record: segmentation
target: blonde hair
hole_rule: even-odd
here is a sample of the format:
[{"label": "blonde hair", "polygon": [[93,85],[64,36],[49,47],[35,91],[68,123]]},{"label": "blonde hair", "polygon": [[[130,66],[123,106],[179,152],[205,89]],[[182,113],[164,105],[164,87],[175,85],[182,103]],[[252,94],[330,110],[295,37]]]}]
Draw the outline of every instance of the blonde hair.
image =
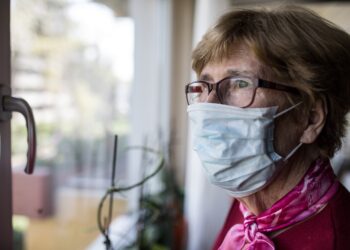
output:
[{"label": "blonde hair", "polygon": [[310,108],[317,99],[323,99],[327,105],[328,113],[324,127],[316,142],[323,154],[329,157],[333,156],[334,152],[341,147],[341,139],[344,135],[346,126],[346,115],[350,108],[350,36],[338,27],[309,10],[301,7],[293,6],[286,6],[271,10],[234,10],[222,16],[215,25],[206,33],[193,52],[192,67],[198,75],[209,62],[217,62],[230,57],[236,46],[243,44],[248,46],[254,53],[262,65],[259,73],[260,77],[273,77],[282,82],[287,83],[299,89],[303,101]]}]

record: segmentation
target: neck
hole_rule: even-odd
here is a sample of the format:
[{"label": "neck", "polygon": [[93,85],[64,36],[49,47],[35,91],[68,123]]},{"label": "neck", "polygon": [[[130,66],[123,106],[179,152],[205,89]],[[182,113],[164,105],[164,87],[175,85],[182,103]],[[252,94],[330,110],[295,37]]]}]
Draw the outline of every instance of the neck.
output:
[{"label": "neck", "polygon": [[273,181],[266,187],[262,190],[256,193],[246,197],[237,198],[246,208],[254,214],[258,215],[262,212],[268,209],[276,202],[284,196],[298,184],[305,174],[311,164],[315,160],[319,157],[318,151],[314,148],[305,146],[304,150],[301,150],[286,162],[282,162],[278,163],[281,164],[279,173],[275,177]]}]

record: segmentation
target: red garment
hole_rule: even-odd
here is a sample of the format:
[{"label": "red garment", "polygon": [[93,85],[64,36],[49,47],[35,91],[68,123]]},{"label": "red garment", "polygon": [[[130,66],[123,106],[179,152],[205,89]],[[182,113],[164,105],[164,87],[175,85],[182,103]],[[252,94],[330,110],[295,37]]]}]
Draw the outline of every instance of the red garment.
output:
[{"label": "red garment", "polygon": [[[339,250],[344,249],[350,249],[350,194],[341,184],[336,194],[330,201],[326,207],[319,213],[301,223],[296,225],[274,237],[271,238],[275,245],[276,249],[291,250],[310,250],[319,249],[326,250],[334,249]],[[215,250],[219,248],[227,232],[233,225],[243,222],[243,217],[239,209],[239,201],[233,203],[227,217],[224,225],[219,235],[218,236],[213,248]]]},{"label": "red garment", "polygon": [[219,249],[222,250],[238,250],[242,249],[257,250],[276,250],[275,245],[271,239],[273,237],[272,232],[282,233],[277,230],[284,230],[311,217],[324,209],[337,192],[339,187],[339,183],[336,179],[332,168],[328,160],[319,158],[312,164],[297,185],[292,189],[283,197],[277,201],[270,207],[258,215],[254,215],[241,203],[239,207],[244,219],[243,224],[236,224],[228,231],[222,244]]}]

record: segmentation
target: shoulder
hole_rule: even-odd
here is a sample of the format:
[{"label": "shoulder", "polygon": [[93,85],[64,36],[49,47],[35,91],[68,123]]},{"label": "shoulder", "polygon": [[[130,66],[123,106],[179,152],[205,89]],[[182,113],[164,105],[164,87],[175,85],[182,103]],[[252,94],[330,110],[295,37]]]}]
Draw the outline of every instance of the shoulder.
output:
[{"label": "shoulder", "polygon": [[350,194],[348,190],[344,186],[340,185],[338,192],[329,204],[329,208],[331,212],[331,215],[334,229],[335,237],[335,249],[350,249]]},{"label": "shoulder", "polygon": [[311,218],[297,225],[275,237],[273,240],[277,249],[304,249],[302,250],[311,249],[335,249],[339,250],[344,249],[350,249],[350,194],[341,184],[336,194],[322,211]]}]

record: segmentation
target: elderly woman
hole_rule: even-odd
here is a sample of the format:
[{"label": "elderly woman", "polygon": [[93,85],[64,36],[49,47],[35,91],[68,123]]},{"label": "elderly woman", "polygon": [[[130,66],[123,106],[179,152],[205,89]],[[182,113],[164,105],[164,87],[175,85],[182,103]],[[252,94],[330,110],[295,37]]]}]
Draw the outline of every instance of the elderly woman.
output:
[{"label": "elderly woman", "polygon": [[207,32],[195,49],[193,55],[193,67],[199,79],[186,85],[189,118],[191,122],[194,148],[210,181],[228,192],[235,199],[213,249],[350,249],[350,194],[336,179],[329,160],[340,147],[346,124],[346,115],[350,107],[350,35],[305,8],[288,6],[274,10],[239,10],[228,13],[221,17],[216,25]]}]

